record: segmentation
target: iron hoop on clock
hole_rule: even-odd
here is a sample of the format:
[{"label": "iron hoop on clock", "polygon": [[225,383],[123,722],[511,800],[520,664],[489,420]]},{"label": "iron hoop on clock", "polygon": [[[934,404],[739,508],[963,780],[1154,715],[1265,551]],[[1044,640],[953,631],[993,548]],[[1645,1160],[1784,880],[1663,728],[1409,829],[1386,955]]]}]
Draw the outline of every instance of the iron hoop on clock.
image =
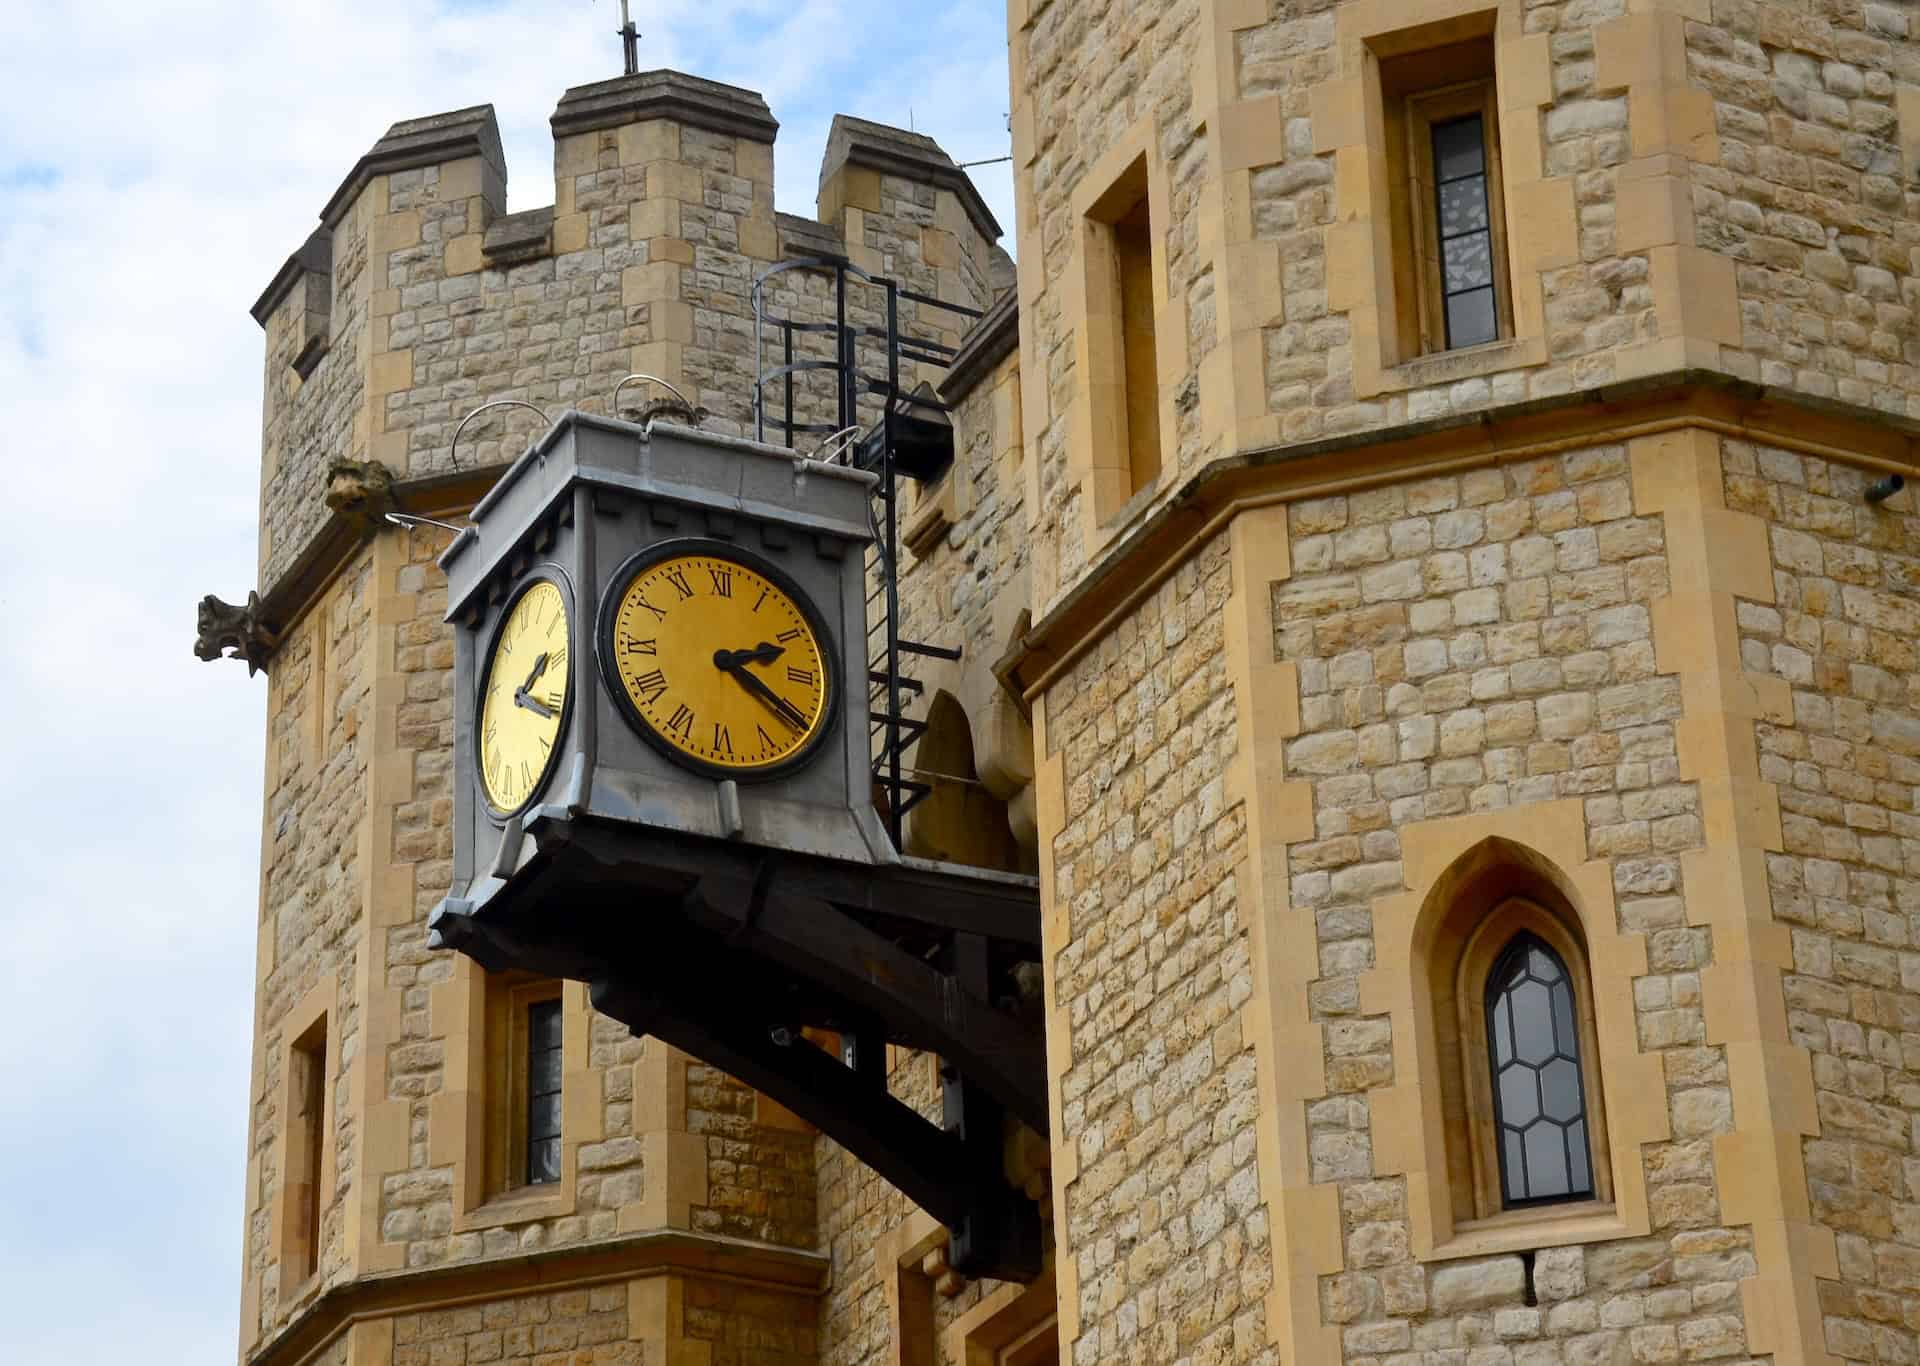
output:
[{"label": "iron hoop on clock", "polygon": [[[654,749],[675,764],[702,776],[746,783],[762,783],[788,776],[814,759],[840,723],[842,672],[836,637],[814,600],[791,573],[767,558],[731,542],[701,537],[681,537],[658,542],[630,556],[609,576],[599,601],[594,637],[601,677],[624,721]],[[823,678],[821,720],[796,750],[763,766],[730,766],[708,762],[667,740],[636,706],[619,671],[615,635],[619,607],[634,582],[646,571],[663,562],[684,557],[702,557],[729,562],[759,576],[781,591],[794,605],[817,642]]]}]

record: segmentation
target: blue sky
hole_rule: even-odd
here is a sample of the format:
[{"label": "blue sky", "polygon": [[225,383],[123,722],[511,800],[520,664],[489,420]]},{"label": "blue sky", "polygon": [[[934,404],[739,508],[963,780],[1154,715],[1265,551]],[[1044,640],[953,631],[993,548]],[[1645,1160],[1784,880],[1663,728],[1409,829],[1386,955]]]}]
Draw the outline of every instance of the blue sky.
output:
[{"label": "blue sky", "polygon": [[[266,683],[236,664],[203,665],[190,656],[194,602],[208,591],[238,601],[254,586],[261,345],[247,309],[354,161],[394,120],[491,101],[503,126],[513,210],[552,202],[549,115],[563,88],[619,73],[618,1],[184,0],[113,6],[10,0],[0,6],[0,428],[9,515],[0,543],[0,773],[11,788],[0,835],[8,891],[0,915],[0,1362],[228,1361],[236,1333]],[[996,0],[895,4],[858,0],[634,2],[644,66],[670,66],[762,90],[783,126],[776,159],[780,208],[809,215],[828,121],[835,110],[920,128],[964,161],[1007,153],[1004,10]],[[1003,226],[1013,224],[1009,174],[1003,164],[974,172]]]}]

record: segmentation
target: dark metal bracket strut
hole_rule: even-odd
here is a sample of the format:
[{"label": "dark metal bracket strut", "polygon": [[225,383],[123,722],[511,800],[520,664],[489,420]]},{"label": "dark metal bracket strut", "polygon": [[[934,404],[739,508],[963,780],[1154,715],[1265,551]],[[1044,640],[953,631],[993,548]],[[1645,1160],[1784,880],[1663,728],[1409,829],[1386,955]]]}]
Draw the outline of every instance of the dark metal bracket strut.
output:
[{"label": "dark metal bracket strut", "polygon": [[[1040,1271],[1040,1225],[1036,1206],[1004,1177],[1003,1152],[1010,1118],[1044,1135],[1048,1125],[1043,1034],[1037,1015],[1012,986],[1017,966],[1039,960],[1037,891],[1031,879],[908,860],[868,868],[662,833],[646,840],[542,807],[525,824],[538,852],[513,880],[443,904],[431,921],[435,945],[459,949],[493,971],[513,968],[588,981],[596,1008],[640,1033],[652,1034],[751,1085],[834,1139],[953,1230],[949,1261],[965,1274],[1024,1281]],[[888,1092],[884,1068],[887,1042],[936,1054],[945,1080],[939,1116],[929,1119]],[[805,1026],[837,1032],[845,1042],[838,1057],[801,1036]]]}]

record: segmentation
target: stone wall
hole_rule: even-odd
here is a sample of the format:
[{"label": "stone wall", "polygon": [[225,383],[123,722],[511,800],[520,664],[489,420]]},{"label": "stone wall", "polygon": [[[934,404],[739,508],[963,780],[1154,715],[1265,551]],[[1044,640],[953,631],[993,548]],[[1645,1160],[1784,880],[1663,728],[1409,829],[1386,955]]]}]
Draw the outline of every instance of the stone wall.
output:
[{"label": "stone wall", "polygon": [[[1043,547],[1035,606],[1052,605],[1208,457],[1429,420],[1698,367],[1909,416],[1915,412],[1912,154],[1920,102],[1908,99],[1917,66],[1908,17],[1894,6],[1739,5],[1705,18],[1679,5],[1448,3],[1415,14],[1381,3],[1287,6],[1199,0],[1143,12],[1023,0],[1010,11],[1023,255],[1021,296],[1031,375],[1027,436],[1041,467]],[[1364,69],[1368,44],[1421,23],[1456,20],[1490,32],[1498,75],[1514,317],[1512,340],[1475,352],[1399,355],[1389,302],[1392,265],[1376,194],[1394,177]],[[1150,494],[1095,499],[1086,389],[1111,379],[1085,339],[1080,220],[1122,151],[1146,147],[1166,189],[1156,204],[1165,275],[1159,313],[1164,468]]]},{"label": "stone wall", "polygon": [[[810,1250],[818,1241],[813,1133],[725,1075],[656,1046],[657,1058],[568,987],[567,1174],[560,1190],[501,1192],[476,1176],[491,1138],[473,1098],[492,1085],[480,1035],[490,987],[469,962],[429,949],[425,918],[449,887],[453,764],[453,645],[436,558],[444,533],[382,529],[287,630],[271,671],[269,784],[248,1242],[249,1344],[273,1335],[297,1309],[279,1284],[284,1016],[332,982],[334,1173],[322,1230],[324,1274],[300,1298],[351,1275],[513,1257],[661,1226]],[[267,340],[262,507],[262,589],[283,585],[326,528],[325,476],[338,458],[380,460],[402,481],[450,473],[453,430],[468,411],[494,398],[605,411],[617,380],[635,368],[669,377],[714,411],[713,430],[751,431],[754,274],[779,255],[832,251],[914,288],[983,306],[996,260],[974,197],[930,139],[848,120],[822,193],[833,223],[773,218],[771,122],[755,95],[668,74],[570,91],[556,117],[556,205],[508,217],[491,110],[469,110],[398,124],[355,170],[327,210],[328,231],[290,262],[257,309]],[[783,1308],[766,1324],[729,1300],[703,1309],[715,1361],[813,1359],[812,1325]],[[510,460],[539,422],[510,409],[471,428],[458,453],[461,470]],[[782,277],[783,304],[810,322],[833,314],[819,275]],[[621,118],[622,100],[652,100],[661,81],[702,114]],[[965,324],[904,306],[909,332],[955,345]],[[870,293],[854,295],[855,321],[881,322]],[[881,143],[896,160],[884,175],[869,164]],[[630,387],[623,409],[659,395]]]},{"label": "stone wall", "polygon": [[1267,1361],[1262,1301],[1271,1287],[1270,1228],[1255,1157],[1255,1054],[1241,1027],[1252,984],[1245,889],[1234,878],[1244,852],[1244,812],[1226,800],[1226,772],[1235,748],[1235,711],[1223,641],[1224,608],[1231,590],[1226,537],[1215,537],[1045,693],[1047,763],[1058,763],[1065,821],[1051,842],[1049,886],[1050,1009],[1065,1020],[1049,1037],[1050,1069],[1058,1078],[1055,1226],[1067,1267],[1059,1282],[1063,1325],[1063,1357],[1083,1366],[1110,1360]]},{"label": "stone wall", "polygon": [[1778,790],[1782,847],[1766,861],[1773,915],[1792,927],[1792,968],[1784,983],[1793,1042],[1811,1051],[1820,1133],[1805,1144],[1806,1184],[1813,1218],[1836,1234],[1840,1279],[1820,1284],[1828,1349],[1846,1362],[1893,1361],[1917,1351],[1913,1315],[1920,1301],[1920,1251],[1913,1121],[1920,1094],[1911,1046],[1920,1023],[1920,967],[1912,918],[1920,899],[1920,834],[1913,798],[1920,779],[1920,616],[1912,598],[1920,563],[1920,526],[1907,493],[1876,510],[1860,497],[1869,476],[1862,470],[1773,448],[1729,441],[1723,459],[1728,504],[1767,521],[1776,602],[1739,604],[1742,659],[1747,670],[1785,680],[1792,690],[1791,723],[1757,726],[1761,776]]},{"label": "stone wall", "polygon": [[477,1366],[481,1363],[541,1363],[551,1361],[588,1361],[615,1366],[642,1366],[646,1359],[643,1343],[629,1340],[629,1292],[624,1284],[536,1295],[396,1317],[393,1321],[392,1366]]},{"label": "stone wall", "polygon": [[1713,94],[1721,165],[1700,173],[1699,241],[1735,260],[1744,337],[1740,352],[1726,355],[1727,368],[1747,378],[1907,416],[1920,415],[1920,376],[1912,325],[1919,289],[1912,254],[1920,236],[1903,147],[1920,135],[1913,123],[1920,110],[1906,94],[1920,68],[1907,10],[1881,3],[1823,8],[1761,3],[1734,8],[1688,28],[1688,63],[1695,80]]},{"label": "stone wall", "polygon": [[[1306,1109],[1314,1180],[1339,1186],[1346,1270],[1321,1281],[1321,1313],[1338,1326],[1349,1363],[1412,1350],[1463,1350],[1485,1361],[1701,1360],[1745,1351],[1737,1282],[1755,1272],[1749,1232],[1721,1222],[1713,1141],[1733,1127],[1726,1058],[1707,1042],[1700,973],[1712,959],[1711,932],[1688,921],[1681,855],[1704,840],[1697,788],[1681,778],[1675,739],[1681,687],[1655,667],[1651,607],[1670,592],[1662,519],[1636,514],[1626,448],[1605,446],[1495,469],[1292,506],[1294,577],[1275,588],[1276,654],[1299,665],[1302,734],[1287,747],[1288,772],[1311,784],[1316,838],[1290,847],[1291,907],[1315,918],[1321,963],[1310,1006],[1322,1029],[1328,1095]],[[1422,1264],[1413,1254],[1406,1181],[1376,1160],[1380,1111],[1368,1094],[1398,1078],[1390,1022],[1362,1014],[1362,979],[1375,961],[1371,909],[1381,892],[1402,886],[1401,834],[1421,821],[1567,800],[1582,804],[1587,856],[1610,864],[1620,933],[1645,937],[1647,971],[1632,982],[1638,1049],[1663,1063],[1672,1139],[1640,1148],[1650,1221],[1648,1237],[1541,1251],[1533,1271],[1537,1303],[1529,1304],[1518,1257]]]},{"label": "stone wall", "polygon": [[[285,1317],[294,1286],[282,1283],[277,1246],[287,1118],[282,1112],[284,1071],[293,1042],[282,1022],[316,993],[331,1000],[327,1028],[333,1059],[352,1059],[360,1013],[358,939],[365,932],[361,835],[370,747],[362,732],[368,713],[374,642],[372,556],[360,556],[284,646],[271,672],[260,925],[260,983],[257,991],[244,1280],[251,1319],[242,1334],[264,1330]],[[352,1128],[344,1125],[331,1136],[336,1186],[321,1195],[321,1276],[315,1288],[335,1281],[350,1265],[341,1222],[355,1170]],[[344,1068],[336,1068],[327,1081],[338,1114],[351,1096]]]},{"label": "stone wall", "polygon": [[814,1178],[815,1137],[811,1129],[720,1070],[696,1062],[689,1064],[686,1081],[690,1131],[706,1138],[707,1202],[690,1211],[693,1229],[808,1250],[817,1246],[817,1201]]}]

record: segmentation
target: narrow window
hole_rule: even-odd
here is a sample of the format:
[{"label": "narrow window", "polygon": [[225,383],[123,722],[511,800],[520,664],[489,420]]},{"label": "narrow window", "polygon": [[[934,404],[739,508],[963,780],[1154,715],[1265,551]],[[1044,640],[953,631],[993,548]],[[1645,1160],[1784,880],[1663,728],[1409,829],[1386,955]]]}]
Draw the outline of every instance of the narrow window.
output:
[{"label": "narrow window", "polygon": [[1496,340],[1499,334],[1496,312],[1484,116],[1478,112],[1431,125],[1431,156],[1434,169],[1438,267],[1446,345],[1449,349],[1477,345]]},{"label": "narrow window", "polygon": [[1559,955],[1532,934],[1520,933],[1505,947],[1488,976],[1485,994],[1486,1025],[1503,1206],[1507,1208],[1588,1198],[1594,1194],[1574,993],[1569,973]]},{"label": "narrow window", "polygon": [[1130,482],[1135,491],[1157,479],[1161,465],[1158,401],[1157,344],[1152,276],[1152,238],[1147,197],[1143,195],[1113,227],[1116,284],[1120,307]]},{"label": "narrow window", "polygon": [[1097,481],[1096,502],[1107,516],[1133,494],[1155,482],[1161,469],[1160,393],[1154,263],[1155,228],[1147,163],[1145,156],[1135,160],[1092,206],[1085,225],[1086,280],[1091,372],[1084,380],[1094,406],[1093,457]]},{"label": "narrow window", "polygon": [[322,1161],[326,1145],[327,1051],[326,1021],[324,1015],[295,1042],[288,1060],[294,1074],[288,1078],[292,1112],[288,1117],[287,1169],[283,1178],[291,1184],[290,1214],[294,1224],[291,1241],[298,1260],[292,1279],[303,1280],[319,1269],[322,1198]]},{"label": "narrow window", "polygon": [[526,1008],[526,1147],[525,1184],[536,1185],[557,1182],[561,1175],[562,1037],[561,1001],[557,998],[533,1003]]}]

